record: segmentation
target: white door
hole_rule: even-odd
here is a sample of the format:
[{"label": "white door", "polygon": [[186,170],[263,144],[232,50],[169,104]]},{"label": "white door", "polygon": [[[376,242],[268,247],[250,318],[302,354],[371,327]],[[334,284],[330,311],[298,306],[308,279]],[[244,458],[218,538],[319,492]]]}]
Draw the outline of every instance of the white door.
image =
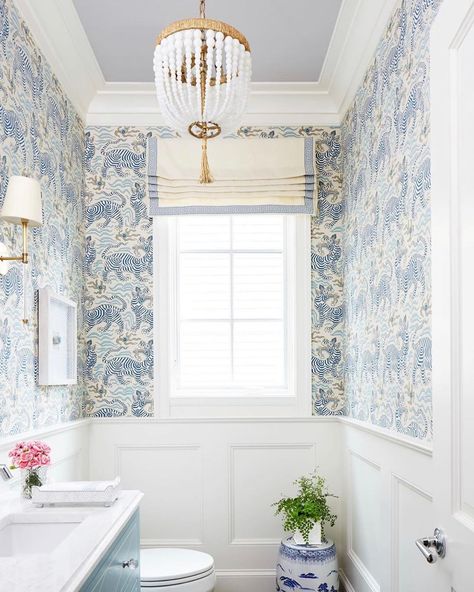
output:
[{"label": "white door", "polygon": [[[432,185],[433,362],[434,459],[435,479],[434,496],[435,512],[433,526],[443,529],[447,537],[447,555],[435,563],[442,580],[446,578],[454,592],[474,592],[474,586],[474,0],[444,0],[432,29],[431,38],[431,107]],[[420,536],[430,536],[434,533],[420,533]]]}]

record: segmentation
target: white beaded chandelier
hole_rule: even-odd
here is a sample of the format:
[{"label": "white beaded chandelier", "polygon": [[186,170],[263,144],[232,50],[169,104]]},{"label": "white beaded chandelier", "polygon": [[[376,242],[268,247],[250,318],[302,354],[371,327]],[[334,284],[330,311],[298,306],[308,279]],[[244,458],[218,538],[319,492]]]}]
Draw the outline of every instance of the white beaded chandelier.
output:
[{"label": "white beaded chandelier", "polygon": [[249,45],[245,37],[237,30],[224,22],[208,19],[205,15],[205,0],[200,0],[200,18],[177,21],[165,28],[158,37],[154,57],[154,67],[157,96],[163,116],[169,124],[183,134],[188,133],[202,141],[201,183],[213,182],[207,159],[207,140],[235,130],[239,125],[247,104],[251,75],[251,58]]}]

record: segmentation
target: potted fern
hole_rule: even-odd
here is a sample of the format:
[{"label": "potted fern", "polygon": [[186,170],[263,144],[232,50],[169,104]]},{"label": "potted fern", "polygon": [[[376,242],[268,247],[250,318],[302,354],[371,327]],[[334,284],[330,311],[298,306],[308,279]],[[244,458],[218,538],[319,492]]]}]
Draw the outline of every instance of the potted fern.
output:
[{"label": "potted fern", "polygon": [[325,541],[324,525],[328,523],[333,527],[338,516],[331,511],[328,502],[328,497],[337,497],[327,491],[325,478],[315,472],[309,476],[303,476],[294,482],[298,489],[298,494],[294,497],[284,497],[272,505],[276,507],[275,515],[282,514],[284,531],[293,532],[293,539],[297,545],[318,545]]}]

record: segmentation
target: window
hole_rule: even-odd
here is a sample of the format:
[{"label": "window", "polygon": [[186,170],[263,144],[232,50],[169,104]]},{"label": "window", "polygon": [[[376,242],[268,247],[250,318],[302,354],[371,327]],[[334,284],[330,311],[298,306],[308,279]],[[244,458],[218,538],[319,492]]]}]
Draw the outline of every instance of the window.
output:
[{"label": "window", "polygon": [[307,370],[302,370],[303,359],[309,370],[310,314],[309,307],[305,300],[309,300],[309,225],[305,217],[275,215],[183,216],[155,221],[157,308],[157,334],[155,338],[157,362],[156,387],[161,415],[230,414],[249,414],[260,408],[260,414],[302,414],[310,405],[310,387]]}]

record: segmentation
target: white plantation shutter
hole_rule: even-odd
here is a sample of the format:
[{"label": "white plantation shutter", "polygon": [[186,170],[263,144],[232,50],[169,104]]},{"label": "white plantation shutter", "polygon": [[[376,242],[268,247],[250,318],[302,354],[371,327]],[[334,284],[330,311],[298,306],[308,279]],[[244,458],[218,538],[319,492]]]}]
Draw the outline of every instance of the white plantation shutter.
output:
[{"label": "white plantation shutter", "polygon": [[289,272],[294,266],[294,217],[280,215],[184,216],[170,220],[173,230],[170,234],[171,265],[174,269],[171,291],[174,299],[171,327],[172,374],[171,379],[172,394],[187,396],[205,396],[260,395],[265,392],[286,393],[294,372],[289,354],[294,332],[294,319],[288,306],[294,299],[294,286]]}]

